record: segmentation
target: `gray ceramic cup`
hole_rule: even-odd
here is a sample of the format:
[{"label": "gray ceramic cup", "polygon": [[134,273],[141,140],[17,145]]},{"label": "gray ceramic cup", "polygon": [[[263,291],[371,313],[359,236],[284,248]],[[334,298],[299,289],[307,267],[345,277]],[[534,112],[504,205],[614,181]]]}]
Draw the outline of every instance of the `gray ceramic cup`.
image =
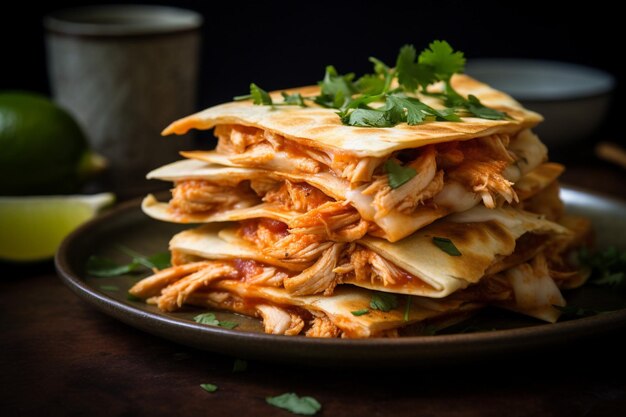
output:
[{"label": "gray ceramic cup", "polygon": [[180,158],[177,151],[190,149],[192,142],[190,137],[161,137],[160,132],[171,122],[195,111],[202,17],[193,11],[169,7],[141,5],[110,5],[85,7],[58,11],[44,18],[49,78],[54,99],[73,114],[84,129],[92,148],[107,159],[109,164],[105,187],[126,196],[137,195],[156,186],[144,179],[147,171]]}]

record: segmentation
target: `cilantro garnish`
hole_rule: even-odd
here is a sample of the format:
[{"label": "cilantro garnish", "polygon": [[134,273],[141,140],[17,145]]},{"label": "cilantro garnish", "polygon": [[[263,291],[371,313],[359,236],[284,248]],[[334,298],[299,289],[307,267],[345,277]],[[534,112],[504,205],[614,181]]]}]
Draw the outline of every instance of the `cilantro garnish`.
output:
[{"label": "cilantro garnish", "polygon": [[450,239],[441,237],[433,237],[432,240],[435,245],[450,256],[461,256],[462,254]]},{"label": "cilantro garnish", "polygon": [[93,255],[88,258],[86,265],[86,270],[88,274],[97,277],[112,277],[131,273],[142,269],[142,267],[152,270],[156,269],[159,270],[164,269],[170,266],[170,254],[167,252],[159,253],[149,257],[144,256],[123,246],[117,248],[132,258],[131,262],[127,264],[120,264],[110,259]]},{"label": "cilantro garnish", "polygon": [[593,278],[590,283],[603,286],[608,286],[621,289],[626,287],[626,252],[621,252],[615,247],[610,247],[602,251],[591,252],[586,248],[582,248],[579,252],[578,257],[581,264],[591,268]]},{"label": "cilantro garnish", "polygon": [[208,383],[203,383],[205,384],[200,384],[200,387],[204,390],[210,393],[212,393],[216,392],[218,388],[217,385],[212,384]]},{"label": "cilantro garnish", "polygon": [[607,312],[605,311],[592,308],[585,308],[573,305],[562,306],[554,305],[552,306],[560,311],[565,317],[564,318],[568,317],[573,318],[587,317]]},{"label": "cilantro garnish", "polygon": [[417,175],[417,171],[413,168],[409,166],[404,167],[400,165],[391,159],[384,162],[384,170],[388,175],[388,181],[389,185],[392,189],[396,189],[410,180]]},{"label": "cilantro garnish", "polygon": [[366,309],[354,310],[356,311],[351,311],[351,314],[355,316],[361,316],[369,313],[369,309],[365,308]]},{"label": "cilantro garnish", "polygon": [[118,291],[119,289],[119,287],[114,285],[101,285],[100,288],[101,289],[105,291]]},{"label": "cilantro garnish", "polygon": [[229,321],[221,321],[217,319],[214,313],[208,312],[207,313],[199,314],[193,318],[197,323],[215,326],[224,327],[222,328],[232,329],[238,326],[238,323],[233,322]]},{"label": "cilantro garnish", "polygon": [[408,321],[409,319],[411,305],[412,299],[413,298],[409,295],[407,295],[405,304],[404,315],[403,317],[404,321]]},{"label": "cilantro garnish", "polygon": [[306,415],[315,415],[322,407],[320,403],[315,398],[307,396],[300,397],[294,393],[285,393],[281,395],[272,397],[266,397],[266,402],[273,406],[287,410],[295,414]]},{"label": "cilantro garnish", "polygon": [[254,83],[250,83],[250,95],[255,105],[273,105],[272,99],[268,92],[259,87]]},{"label": "cilantro garnish", "polygon": [[395,309],[398,305],[398,301],[395,294],[381,292],[377,292],[372,295],[370,303],[370,307],[375,310],[379,310],[385,312]]},{"label": "cilantro garnish", "polygon": [[[460,95],[452,86],[450,80],[454,74],[463,72],[466,61],[462,52],[456,51],[445,41],[436,40],[418,55],[414,46],[406,45],[401,48],[396,60],[395,68],[390,67],[379,59],[371,57],[374,73],[363,75],[354,82],[354,73],[340,75],[332,64],[327,66],[323,80],[318,83],[321,91],[320,96],[304,97],[299,94],[290,94],[282,93],[284,101],[280,103],[274,103],[268,93],[252,82],[249,95],[236,97],[235,99],[252,99],[255,105],[297,105],[305,107],[305,100],[310,100],[321,106],[336,109],[343,124],[361,127],[392,127],[400,123],[415,125],[428,121],[460,121],[460,115],[471,116],[492,120],[501,120],[507,117],[505,113],[485,106],[477,97],[470,95],[466,98]],[[439,110],[434,109],[415,97],[407,97],[407,93],[419,92],[423,94],[438,98],[447,108]],[[435,94],[427,91],[428,86],[443,81],[444,92]],[[383,103],[379,106],[371,107],[374,102]],[[391,88],[395,79],[398,87]]]}]

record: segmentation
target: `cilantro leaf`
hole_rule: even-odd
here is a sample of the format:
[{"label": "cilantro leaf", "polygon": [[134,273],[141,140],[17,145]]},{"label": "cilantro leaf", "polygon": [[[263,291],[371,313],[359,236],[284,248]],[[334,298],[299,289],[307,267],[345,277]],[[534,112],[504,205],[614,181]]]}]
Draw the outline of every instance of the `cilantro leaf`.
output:
[{"label": "cilantro leaf", "polygon": [[229,321],[221,321],[216,318],[215,314],[211,312],[209,312],[196,315],[193,319],[198,323],[208,325],[223,327],[228,329],[232,329],[238,326],[238,323]]},{"label": "cilantro leaf", "polygon": [[466,61],[462,52],[453,50],[451,46],[445,41],[436,40],[430,44],[428,48],[422,51],[418,59],[419,64],[425,65],[431,67],[434,74],[438,80],[449,80],[453,74],[463,72]]},{"label": "cilantro leaf", "polygon": [[141,265],[135,262],[130,262],[132,263],[122,265],[110,259],[93,255],[88,258],[86,265],[86,272],[90,275],[97,277],[112,277],[126,274],[137,270]]},{"label": "cilantro leaf", "polygon": [[450,239],[441,237],[433,237],[432,240],[434,244],[449,255],[452,256],[461,256],[462,254]]},{"label": "cilantro leaf", "polygon": [[119,289],[119,287],[114,285],[101,285],[100,288],[101,289],[105,291],[118,291]]},{"label": "cilantro leaf", "polygon": [[253,104],[258,105],[273,105],[272,99],[268,92],[259,87],[254,83],[250,83],[250,95],[253,101]]},{"label": "cilantro leaf", "polygon": [[295,105],[297,105],[301,107],[307,107],[307,106],[304,101],[304,99],[300,93],[287,94],[286,92],[281,92],[281,96],[282,95],[284,100],[284,104]]},{"label": "cilantro leaf", "polygon": [[617,248],[613,246],[601,251],[591,252],[586,248],[582,248],[578,254],[579,262],[592,270],[592,276],[595,278],[589,283],[608,286],[619,289],[626,288],[626,251],[620,252]]},{"label": "cilantro leaf", "polygon": [[410,295],[407,295],[405,305],[404,314],[403,318],[405,322],[409,320],[411,306],[412,298]]},{"label": "cilantro leaf", "polygon": [[321,95],[315,98],[315,102],[325,107],[338,108],[343,107],[353,94],[357,92],[352,83],[354,77],[354,73],[350,73],[345,75],[339,75],[333,65],[326,66],[326,70],[324,78],[319,84],[321,88]]},{"label": "cilantro leaf", "polygon": [[219,325],[219,321],[216,317],[214,313],[205,313],[197,315],[193,318],[197,323],[209,325],[218,326]]},{"label": "cilantro leaf", "polygon": [[409,166],[402,166],[393,160],[390,159],[385,162],[384,166],[384,170],[388,175],[388,179],[389,185],[392,189],[396,189],[410,180],[417,175],[417,171],[413,168]]},{"label": "cilantro leaf", "polygon": [[415,91],[418,86],[418,72],[416,60],[416,48],[412,45],[404,45],[400,50],[396,62],[396,68],[398,83],[404,87],[408,91]]},{"label": "cilantro leaf", "polygon": [[385,312],[395,309],[398,305],[398,301],[395,294],[381,292],[377,292],[372,295],[370,303],[370,307],[375,310],[379,310]]},{"label": "cilantro leaf", "polygon": [[389,113],[383,110],[358,108],[349,113],[339,113],[343,124],[361,127],[390,127],[395,126],[397,122],[389,118]]},{"label": "cilantro leaf", "polygon": [[235,322],[229,321],[220,321],[218,326],[229,329],[233,329],[237,327],[239,324]]},{"label": "cilantro leaf", "polygon": [[204,390],[210,393],[212,393],[216,392],[218,388],[217,385],[212,384],[208,383],[203,383],[205,384],[200,384],[200,387]]},{"label": "cilantro leaf", "polygon": [[366,309],[354,310],[356,311],[351,311],[351,314],[355,316],[361,316],[369,313],[369,309],[365,308]]},{"label": "cilantro leaf", "polygon": [[315,415],[322,407],[320,403],[315,398],[307,396],[300,397],[294,393],[285,393],[281,395],[272,397],[266,397],[266,402],[273,406],[287,410],[295,414],[306,415]]},{"label": "cilantro leaf", "polygon": [[390,67],[384,63],[384,62],[377,58],[373,57],[369,57],[369,59],[368,60],[374,64],[374,70],[375,74],[381,75],[385,75],[391,71]]},{"label": "cilantro leaf", "polygon": [[576,318],[592,316],[606,312],[606,311],[590,308],[585,308],[573,305],[561,306],[557,305],[553,305],[553,307],[560,311],[565,318],[569,317],[572,318]]},{"label": "cilantro leaf", "polygon": [[371,74],[364,75],[355,82],[355,86],[358,91],[359,92],[366,95],[377,95],[382,93],[385,89],[386,84],[385,79],[379,75]]},{"label": "cilantro leaf", "polygon": [[501,112],[495,109],[490,108],[483,105],[477,97],[473,95],[469,95],[465,106],[470,113],[477,117],[490,120],[501,120],[507,117],[506,113]]},{"label": "cilantro leaf", "polygon": [[171,265],[170,261],[171,257],[169,252],[165,252],[156,254],[149,257],[146,257],[137,252],[119,244],[118,249],[129,256],[133,258],[133,263],[145,266],[145,267],[153,270],[156,269],[161,270],[170,267]]}]

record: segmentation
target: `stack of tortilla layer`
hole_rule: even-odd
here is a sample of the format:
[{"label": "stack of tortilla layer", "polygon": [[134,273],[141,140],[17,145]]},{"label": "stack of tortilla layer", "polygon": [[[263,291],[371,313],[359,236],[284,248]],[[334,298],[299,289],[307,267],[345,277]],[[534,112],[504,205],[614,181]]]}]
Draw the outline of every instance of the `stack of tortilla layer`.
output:
[{"label": "stack of tortilla layer", "polygon": [[[248,100],[219,105],[172,123],[163,133],[185,134],[190,129],[214,129],[218,142],[216,150],[182,152],[185,159],[154,170],[147,177],[174,182],[170,202],[159,202],[152,194],[143,199],[143,212],[158,220],[199,225],[175,235],[170,242],[173,266],[137,283],[130,292],[169,312],[188,304],[226,310],[261,318],[266,333],[320,337],[368,337],[419,334],[420,330],[444,327],[463,319],[487,304],[498,306],[550,322],[558,320],[558,306],[566,305],[559,289],[581,285],[585,277],[567,261],[569,253],[589,231],[586,220],[564,215],[557,180],[564,167],[548,161],[546,148],[530,129],[542,120],[539,115],[525,109],[512,98],[465,75],[455,75],[451,83],[461,95],[475,95],[487,106],[507,113],[507,119],[493,120],[465,117],[459,122],[431,121],[416,125],[401,124],[390,128],[344,126],[334,110],[311,106],[257,106]],[[316,86],[287,91],[308,96],[320,93]],[[434,107],[439,105],[430,95],[418,97]]]}]

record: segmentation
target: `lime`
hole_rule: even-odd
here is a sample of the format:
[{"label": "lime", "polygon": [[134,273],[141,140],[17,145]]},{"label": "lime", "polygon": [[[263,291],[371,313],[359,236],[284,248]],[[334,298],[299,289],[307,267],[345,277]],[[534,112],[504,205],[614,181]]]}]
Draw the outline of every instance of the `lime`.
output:
[{"label": "lime", "polygon": [[0,259],[12,261],[34,261],[47,259],[53,257],[58,247],[64,238],[79,225],[95,216],[99,210],[113,202],[115,197],[110,192],[92,195],[41,196],[31,197],[0,197]]},{"label": "lime", "polygon": [[93,168],[94,164],[101,164],[102,160],[91,156],[86,138],[80,127],[71,115],[44,96],[27,92],[0,92],[0,194],[5,195],[22,195],[59,194],[77,192],[82,176]]}]

